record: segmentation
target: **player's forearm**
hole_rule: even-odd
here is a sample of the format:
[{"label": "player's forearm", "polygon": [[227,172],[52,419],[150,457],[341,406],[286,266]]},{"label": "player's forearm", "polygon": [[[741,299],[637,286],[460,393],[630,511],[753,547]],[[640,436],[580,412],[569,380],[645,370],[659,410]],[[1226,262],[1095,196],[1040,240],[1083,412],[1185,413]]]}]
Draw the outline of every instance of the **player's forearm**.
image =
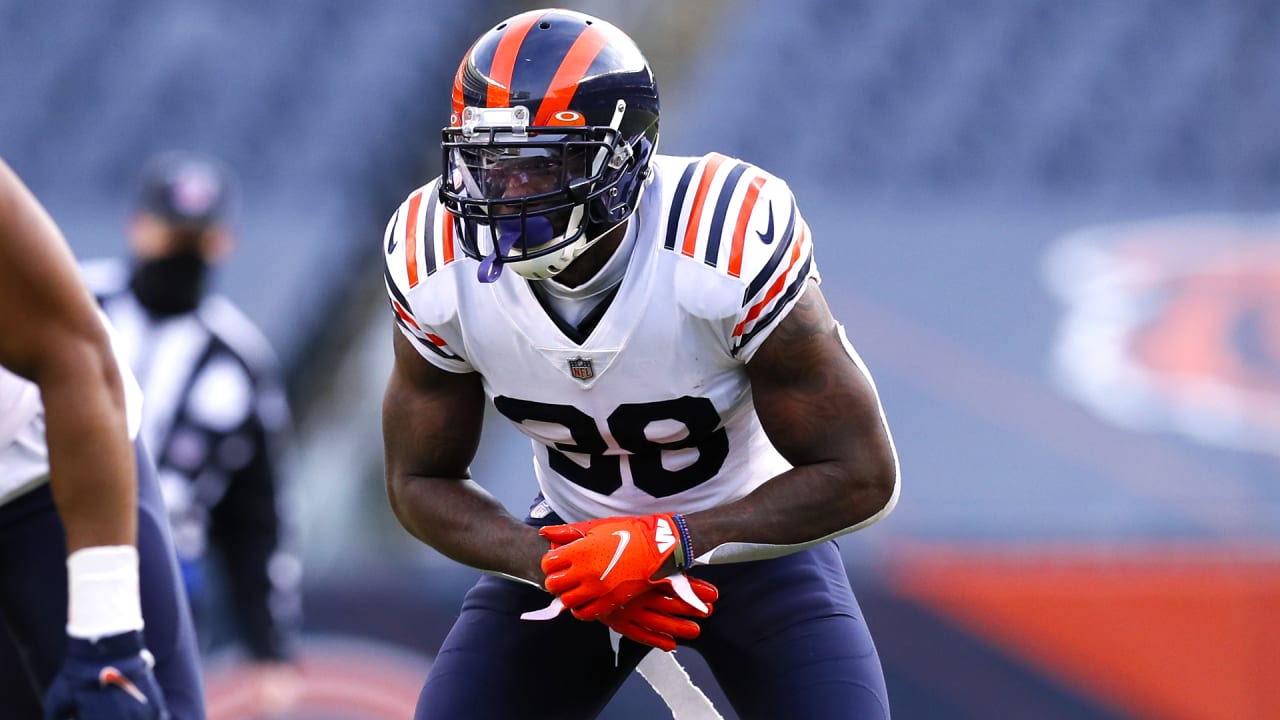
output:
[{"label": "player's forearm", "polygon": [[[722,548],[713,562],[746,560],[783,555],[803,549],[817,541],[863,528],[887,515],[896,502],[898,479],[896,465],[890,457],[855,468],[833,462],[798,466],[772,479],[748,495],[734,502],[685,516],[695,556],[702,556],[713,549]],[[754,547],[739,547],[729,552],[735,544]]]},{"label": "player's forearm", "polygon": [[84,547],[106,545],[133,545],[136,540],[136,466],[128,432],[124,392],[118,368],[104,332],[103,337],[68,338],[43,361],[35,379],[40,388],[46,415],[52,493],[65,526],[69,554]]},{"label": "player's forearm", "polygon": [[134,544],[136,471],[128,437],[124,390],[106,330],[95,312],[94,300],[80,283],[72,253],[50,216],[10,169],[0,159],[0,309],[0,363],[39,386],[46,417],[46,431],[54,498],[63,519],[70,553],[87,546]]},{"label": "player's forearm", "polygon": [[519,521],[480,486],[469,480],[443,478],[388,476],[388,492],[393,510],[401,523],[411,534],[457,562],[486,571],[518,578],[542,587],[544,576],[540,567],[541,556],[550,548],[549,542],[539,536],[537,530]]}]

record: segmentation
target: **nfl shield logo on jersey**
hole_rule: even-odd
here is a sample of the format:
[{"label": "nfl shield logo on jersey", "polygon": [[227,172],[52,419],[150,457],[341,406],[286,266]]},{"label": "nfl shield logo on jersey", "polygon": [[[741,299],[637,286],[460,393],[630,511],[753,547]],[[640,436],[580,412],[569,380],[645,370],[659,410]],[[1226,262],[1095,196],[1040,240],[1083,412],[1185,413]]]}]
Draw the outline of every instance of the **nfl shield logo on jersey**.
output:
[{"label": "nfl shield logo on jersey", "polygon": [[582,380],[589,380],[594,376],[592,360],[586,358],[578,357],[567,361],[572,376],[577,379]]}]

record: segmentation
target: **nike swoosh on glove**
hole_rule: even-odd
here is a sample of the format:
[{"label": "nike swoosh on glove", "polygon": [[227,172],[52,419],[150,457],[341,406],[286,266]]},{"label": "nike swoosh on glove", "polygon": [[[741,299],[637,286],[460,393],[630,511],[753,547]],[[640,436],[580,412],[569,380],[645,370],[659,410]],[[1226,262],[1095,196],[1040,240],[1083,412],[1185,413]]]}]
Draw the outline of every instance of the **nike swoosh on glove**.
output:
[{"label": "nike swoosh on glove", "polygon": [[[672,587],[670,578],[654,579],[654,575],[681,546],[675,523],[670,514],[656,514],[638,517],[618,517],[592,520],[584,523],[544,527],[539,532],[554,545],[542,558],[541,567],[546,576],[544,587],[555,595],[581,620],[596,620],[657,584]],[[694,607],[703,606],[703,602],[691,593],[685,598]]]},{"label": "nike swoosh on glove", "polygon": [[170,717],[160,689],[153,674],[154,659],[144,647],[141,634],[136,630],[91,641],[78,638],[68,638],[68,647],[62,666],[45,696],[45,720],[89,719],[114,720],[166,720]]},{"label": "nike swoosh on glove", "polygon": [[692,640],[700,635],[700,626],[693,620],[708,618],[719,595],[717,587],[706,581],[690,577],[689,581],[692,591],[700,601],[705,604],[705,609],[699,609],[679,597],[671,589],[656,587],[647,590],[600,619],[603,623],[616,632],[636,642],[652,646],[668,652],[674,650],[678,640]]}]

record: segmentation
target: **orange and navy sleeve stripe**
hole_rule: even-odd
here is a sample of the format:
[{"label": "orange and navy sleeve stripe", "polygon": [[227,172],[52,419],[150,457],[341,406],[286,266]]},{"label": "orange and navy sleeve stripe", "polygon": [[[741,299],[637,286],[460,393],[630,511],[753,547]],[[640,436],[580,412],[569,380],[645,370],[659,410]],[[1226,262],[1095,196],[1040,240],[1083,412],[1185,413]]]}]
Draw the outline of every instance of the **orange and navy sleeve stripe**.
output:
[{"label": "orange and navy sleeve stripe", "polygon": [[732,238],[727,270],[730,276],[737,278],[741,275],[747,228],[767,178],[763,175],[756,175],[749,183],[744,195],[743,203],[736,220]]},{"label": "orange and navy sleeve stripe", "polygon": [[446,342],[440,337],[418,323],[414,317],[409,302],[398,288],[388,269],[384,267],[384,281],[396,322],[418,347],[429,351],[442,358],[453,360],[461,360],[460,356],[452,352]]},{"label": "orange and navy sleeve stripe", "polygon": [[405,214],[404,231],[404,252],[408,285],[410,289],[416,287],[420,281],[418,251],[418,229],[420,220],[422,200],[425,192],[420,188],[409,197]]},{"label": "orange and navy sleeve stripe", "polygon": [[[413,193],[397,212],[396,218],[388,232],[387,247],[389,254],[395,248],[398,240],[403,242],[405,273],[408,289],[412,290],[424,279],[457,259],[458,253],[456,246],[456,219],[451,213],[438,207],[438,194],[429,186]],[[398,235],[394,234],[397,227],[402,228]],[[395,224],[402,219],[403,223]]]},{"label": "orange and navy sleeve stripe", "polygon": [[[455,246],[456,229],[454,216],[446,210],[438,205],[438,194],[431,191],[422,223],[423,232],[426,236],[423,246],[423,256],[422,261],[426,275],[430,276],[445,266],[455,261],[457,254]],[[411,278],[411,287],[417,283]]]},{"label": "orange and navy sleeve stripe", "polygon": [[693,161],[688,164],[682,174],[675,189],[666,228],[667,233],[663,246],[667,250],[674,250],[677,236],[680,227],[685,199],[695,173],[700,168],[700,161]]},{"label": "orange and navy sleeve stripe", "polygon": [[[706,157],[692,162],[686,167],[676,185],[666,227],[665,248],[687,256],[700,258],[704,264],[716,268],[735,278],[742,275],[748,227],[770,176],[752,165],[713,153]],[[772,224],[770,226],[766,242],[772,242]]]},{"label": "orange and navy sleeve stripe", "polygon": [[743,302],[745,306],[772,278],[793,244],[799,212],[794,200],[792,199],[789,210],[787,224],[767,262],[755,275],[750,282],[744,293]]},{"label": "orange and navy sleeve stripe", "polygon": [[746,349],[748,355],[796,302],[809,278],[816,276],[808,227],[801,217],[795,199],[784,182],[750,164],[713,153],[688,163],[672,191],[663,245],[664,249],[695,260],[743,283],[743,292],[730,339],[730,350],[736,357]]},{"label": "orange and navy sleeve stripe", "polygon": [[736,355],[763,333],[767,334],[792,306],[815,271],[810,233],[807,223],[801,218],[793,199],[786,229],[778,239],[777,245],[765,265],[754,276],[743,294],[743,311],[733,330],[731,352]]},{"label": "orange and navy sleeve stripe", "polygon": [[[708,157],[696,189],[686,217],[686,225],[681,244],[680,253],[692,258],[696,253],[703,212],[720,167],[728,160],[725,156],[713,153]],[[722,184],[721,193],[725,189]]]},{"label": "orange and navy sleeve stripe", "polygon": [[[727,174],[713,211],[706,249],[704,255],[704,263],[713,267],[717,265],[719,261],[721,239],[724,234],[724,226],[727,215],[738,184],[749,166],[745,163],[739,162],[731,167]],[[745,212],[749,217],[750,210],[745,208]]]},{"label": "orange and navy sleeve stripe", "polygon": [[675,188],[668,218],[664,248],[678,252],[688,257],[700,257],[705,264],[717,268],[727,259],[722,258],[722,240],[727,222],[732,215],[745,232],[745,221],[738,218],[744,212],[749,216],[751,208],[735,202],[738,195],[737,189],[751,168],[748,164],[713,152],[706,157],[690,163],[685,169]]},{"label": "orange and navy sleeve stripe", "polygon": [[419,230],[422,214],[421,202],[425,191],[420,189],[413,194],[397,211],[388,224],[384,238],[387,254],[383,269],[384,283],[396,322],[404,332],[420,349],[450,360],[462,360],[459,356],[452,352],[444,340],[419,323],[405,294],[419,283],[424,275],[419,272],[419,268],[425,268],[427,276],[434,271],[433,248],[439,248],[439,240],[432,240],[441,233],[428,232],[425,243]]}]

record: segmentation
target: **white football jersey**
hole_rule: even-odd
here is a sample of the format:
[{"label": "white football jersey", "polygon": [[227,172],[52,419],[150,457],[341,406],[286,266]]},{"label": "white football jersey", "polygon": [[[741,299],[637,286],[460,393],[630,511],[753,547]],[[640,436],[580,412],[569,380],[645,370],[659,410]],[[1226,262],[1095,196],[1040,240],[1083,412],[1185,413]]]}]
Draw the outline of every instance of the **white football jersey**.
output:
[{"label": "white football jersey", "polygon": [[[0,505],[16,497],[46,481],[49,470],[43,407],[38,388],[35,384],[0,367]],[[134,377],[125,364],[111,327],[107,324],[122,377],[126,399],[129,433],[130,438],[136,437],[141,421],[141,392]]]},{"label": "white football jersey", "polygon": [[488,399],[532,441],[536,479],[549,506],[569,523],[604,516],[697,511],[740,498],[790,466],[768,440],[754,409],[745,364],[817,275],[809,231],[785,182],[749,164],[717,154],[697,158],[656,156],[647,188],[632,220],[637,232],[633,254],[612,302],[587,337],[547,313],[524,278],[509,270],[490,284],[477,281],[477,262],[460,252],[453,217],[437,201],[436,180],[412,193],[389,222],[386,237],[386,285],[401,331],[426,360],[448,372],[480,372]]}]

